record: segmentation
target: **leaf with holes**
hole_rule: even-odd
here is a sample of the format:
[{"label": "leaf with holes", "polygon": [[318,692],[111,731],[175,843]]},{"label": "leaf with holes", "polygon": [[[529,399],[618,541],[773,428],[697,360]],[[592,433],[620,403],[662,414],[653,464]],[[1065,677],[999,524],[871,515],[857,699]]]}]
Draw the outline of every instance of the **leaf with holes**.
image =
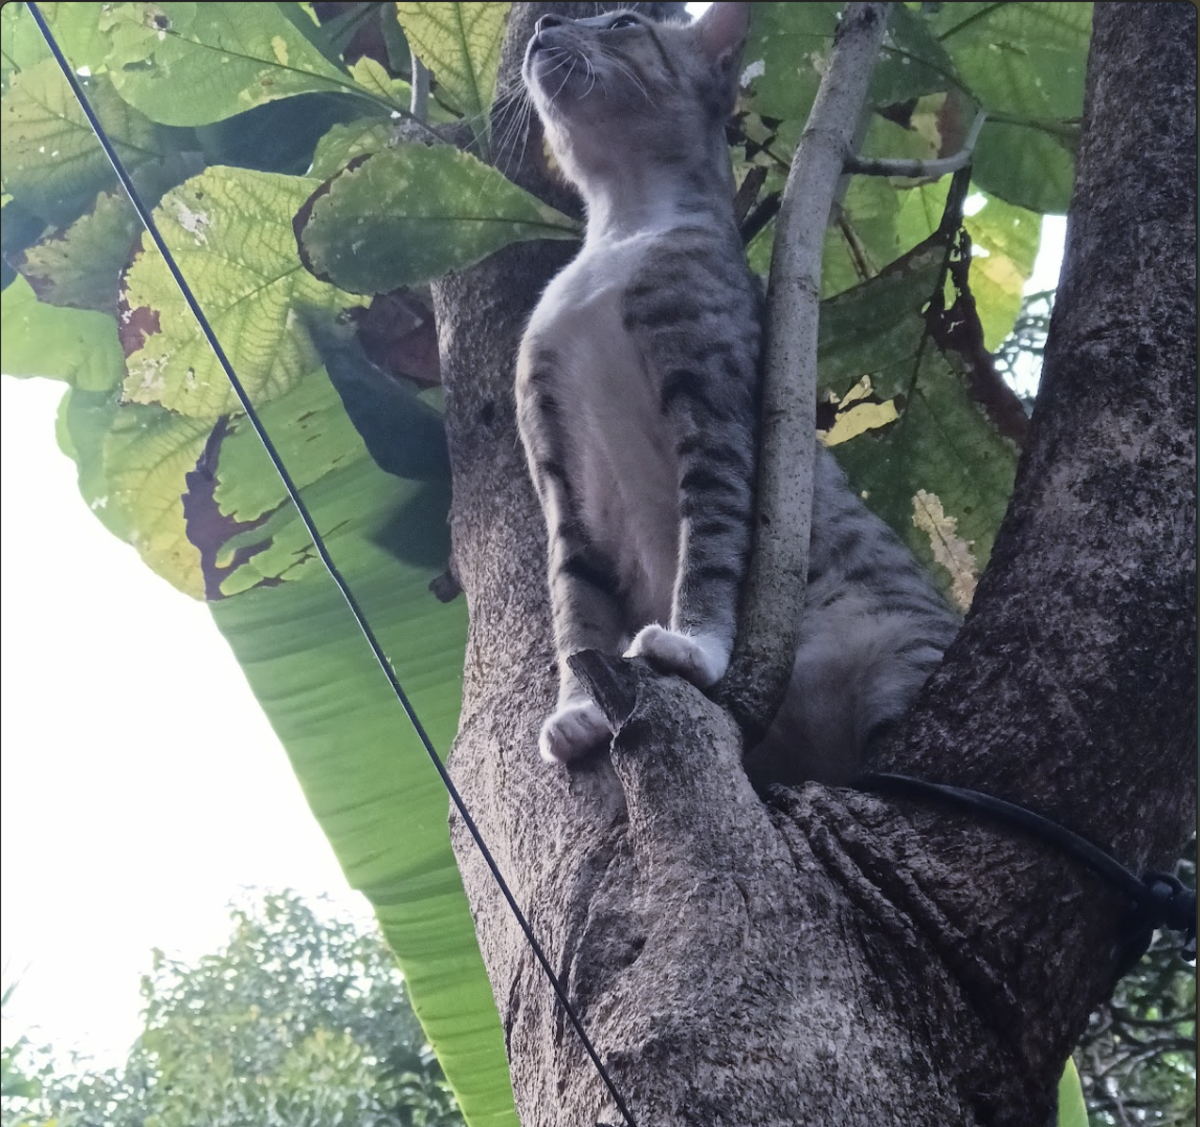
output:
[{"label": "leaf with holes", "polygon": [[192,3],[121,3],[103,6],[99,24],[109,43],[108,68],[120,96],[155,121],[174,126],[194,126],[218,121],[264,103],[304,93],[338,90],[366,94],[344,70],[332,63],[272,4]]},{"label": "leaf with holes", "polygon": [[193,469],[204,448],[212,425],[204,421],[188,419],[156,406],[122,404],[117,386],[107,391],[89,392],[73,388],[61,407],[59,421],[60,445],[77,463],[81,491],[95,515],[112,531],[136,548],[146,565],[178,589],[194,597],[202,597],[204,591],[199,552],[189,540],[180,498],[186,487],[185,475]]},{"label": "leaf with holes", "polygon": [[467,120],[485,157],[489,154],[490,110],[494,96],[504,26],[511,3],[421,3],[397,2],[396,7],[400,23],[413,50],[438,82],[437,97]]},{"label": "leaf with holes", "polygon": [[[154,212],[159,226],[253,402],[262,405],[284,393],[321,362],[298,316],[305,309],[337,312],[361,301],[310,276],[297,258],[291,218],[317,185],[312,179],[215,166],[168,193]],[[145,251],[136,258],[125,277],[121,296],[124,339],[127,357],[126,396],[132,402],[157,403],[191,417],[214,419],[238,407],[223,371],[173,285],[165,263],[155,252]]]},{"label": "leaf with holes", "polygon": [[380,293],[429,280],[454,269],[466,268],[509,243],[529,239],[578,239],[578,225],[469,154],[450,148],[409,144],[367,156],[315,191],[298,218],[300,243],[308,268],[317,276],[358,294]]},{"label": "leaf with holes", "polygon": [[142,226],[132,206],[123,194],[102,192],[97,196],[92,208],[64,230],[54,233],[27,250],[17,261],[18,270],[34,289],[40,300],[55,305],[101,311],[115,318],[117,311],[117,279],[128,264],[140,240]]}]

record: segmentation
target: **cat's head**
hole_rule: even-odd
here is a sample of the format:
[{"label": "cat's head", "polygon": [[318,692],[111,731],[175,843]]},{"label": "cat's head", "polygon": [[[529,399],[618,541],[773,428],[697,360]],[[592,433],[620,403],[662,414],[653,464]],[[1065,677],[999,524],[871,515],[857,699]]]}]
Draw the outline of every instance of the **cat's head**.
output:
[{"label": "cat's head", "polygon": [[555,155],[567,175],[580,187],[590,177],[619,170],[622,161],[643,160],[672,161],[723,143],[723,129],[737,95],[738,66],[747,31],[750,4],[714,3],[698,20],[690,23],[658,23],[634,11],[620,11],[575,21],[552,15],[542,16],[528,46],[522,72]]}]

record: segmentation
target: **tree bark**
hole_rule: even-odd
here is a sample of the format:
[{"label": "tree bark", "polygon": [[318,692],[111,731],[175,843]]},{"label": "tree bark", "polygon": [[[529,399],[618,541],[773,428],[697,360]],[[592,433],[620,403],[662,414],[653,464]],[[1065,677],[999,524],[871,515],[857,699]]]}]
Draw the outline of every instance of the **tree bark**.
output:
[{"label": "tree bark", "polygon": [[[1091,1009],[1110,992],[1124,934],[1126,905],[1079,864],[1018,832],[940,806],[812,785],[759,797],[741,769],[741,736],[727,715],[692,687],[632,662],[605,665],[601,703],[621,724],[611,755],[574,770],[545,766],[536,753],[537,728],[554,703],[556,679],[544,569],[544,529],[515,430],[512,362],[525,320],[546,282],[573,253],[561,244],[521,244],[435,286],[454,480],[453,556],[471,613],[462,719],[450,769],[639,1125],[894,1124],[1043,1124],[1062,1066]],[[1009,512],[964,629],[906,723],[871,766],[991,792],[1044,813],[1107,848],[1132,869],[1169,865],[1194,819],[1195,707],[1195,12],[1189,4],[1098,5],[1067,253],[1037,407]],[[506,1036],[519,1112],[524,1125],[618,1123],[618,1115],[461,825],[454,839]],[[539,5],[515,4],[501,66],[511,84]],[[550,182],[534,135],[514,175],[559,203],[564,191]]]}]

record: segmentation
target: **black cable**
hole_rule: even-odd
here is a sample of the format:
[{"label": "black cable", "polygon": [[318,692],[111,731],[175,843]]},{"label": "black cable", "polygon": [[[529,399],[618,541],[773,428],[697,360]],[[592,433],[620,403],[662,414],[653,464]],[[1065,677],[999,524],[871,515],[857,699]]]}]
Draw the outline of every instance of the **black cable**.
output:
[{"label": "black cable", "polygon": [[863,776],[854,783],[855,789],[898,793],[910,797],[934,797],[962,809],[989,814],[1003,821],[1017,825],[1037,837],[1054,845],[1091,869],[1133,901],[1137,910],[1135,929],[1139,937],[1130,944],[1131,948],[1140,946],[1136,958],[1144,952],[1143,933],[1147,943],[1149,929],[1162,925],[1185,935],[1183,958],[1195,961],[1197,899],[1195,891],[1186,887],[1172,874],[1151,872],[1139,877],[1093,843],[1061,825],[1024,807],[984,793],[898,774],[880,773]]},{"label": "black cable", "polygon": [[350,587],[335,564],[300,493],[206,317],[177,264],[155,222],[91,106],[79,82],[56,41],[36,3],[28,3],[29,10],[138,215],[150,235],[235,392],[243,410],[269,456],[321,560],[344,599],[378,663],[474,841],[584,1047],[628,1126],[637,1125],[587,1034],[564,989],[437,752],[434,747]]}]

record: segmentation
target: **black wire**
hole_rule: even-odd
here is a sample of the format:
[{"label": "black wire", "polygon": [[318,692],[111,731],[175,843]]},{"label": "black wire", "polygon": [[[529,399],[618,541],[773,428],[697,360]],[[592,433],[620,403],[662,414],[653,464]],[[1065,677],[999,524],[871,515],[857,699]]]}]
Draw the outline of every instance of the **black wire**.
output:
[{"label": "black wire", "polygon": [[1142,914],[1140,926],[1163,926],[1185,933],[1185,958],[1193,959],[1196,930],[1196,894],[1172,875],[1154,872],[1139,877],[1093,843],[1063,826],[1024,807],[984,793],[898,774],[878,773],[861,777],[853,783],[857,789],[898,793],[912,797],[934,797],[968,810],[987,813],[1004,821],[1016,824],[1042,840],[1050,842],[1090,868],[1133,900]]},{"label": "black wire", "polygon": [[336,566],[297,487],[156,224],[92,108],[76,76],[59,47],[38,6],[30,0],[28,8],[146,230],[154,242],[215,355],[226,374],[246,416],[261,441],[303,523],[323,564],[340,592],[482,856],[585,1049],[629,1127],[637,1125],[586,1032],[558,978],[443,763],[424,728],[354,594]]}]

